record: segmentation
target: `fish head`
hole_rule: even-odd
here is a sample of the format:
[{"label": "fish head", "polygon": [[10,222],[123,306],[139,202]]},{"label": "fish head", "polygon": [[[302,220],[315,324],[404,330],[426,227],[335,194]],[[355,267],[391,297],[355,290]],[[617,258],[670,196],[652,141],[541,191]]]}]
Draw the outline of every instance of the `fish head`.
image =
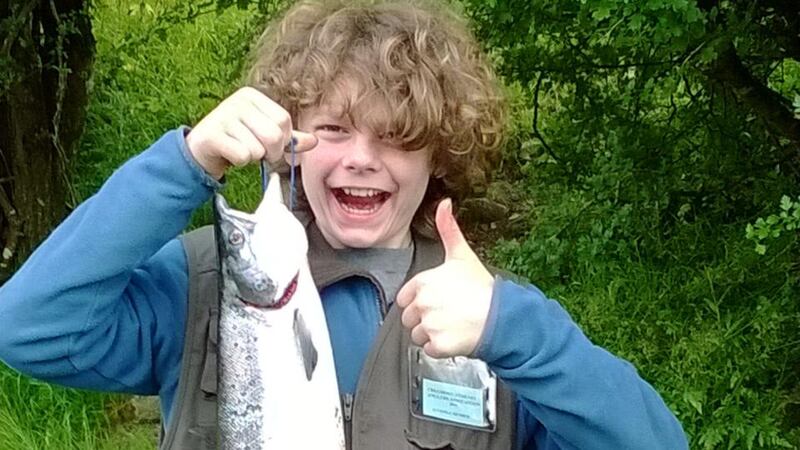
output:
[{"label": "fish head", "polygon": [[278,308],[289,302],[297,286],[299,272],[307,263],[308,242],[302,225],[283,203],[277,175],[273,175],[265,194],[255,213],[251,214],[230,208],[222,195],[216,194],[215,201],[218,245],[223,268],[223,288],[227,297],[234,297],[246,305],[261,308]]}]

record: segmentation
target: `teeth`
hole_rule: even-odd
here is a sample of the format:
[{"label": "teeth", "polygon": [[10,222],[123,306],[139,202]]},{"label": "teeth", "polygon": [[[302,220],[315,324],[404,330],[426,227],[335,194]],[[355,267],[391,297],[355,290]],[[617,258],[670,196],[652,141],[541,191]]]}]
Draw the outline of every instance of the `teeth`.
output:
[{"label": "teeth", "polygon": [[339,205],[346,211],[351,214],[358,215],[368,215],[373,213],[378,210],[378,206],[373,206],[369,208],[364,209],[354,208],[344,204]]},{"label": "teeth", "polygon": [[345,193],[350,196],[365,197],[371,197],[379,194],[380,191],[374,189],[352,188],[346,187],[342,188]]}]

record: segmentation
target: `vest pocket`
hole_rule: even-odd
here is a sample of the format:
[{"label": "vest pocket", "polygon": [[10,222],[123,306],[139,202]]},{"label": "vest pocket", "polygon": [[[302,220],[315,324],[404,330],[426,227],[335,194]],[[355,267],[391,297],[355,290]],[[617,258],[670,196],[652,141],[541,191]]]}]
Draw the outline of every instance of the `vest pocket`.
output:
[{"label": "vest pocket", "polygon": [[406,430],[406,439],[410,445],[409,448],[412,449],[437,450],[456,450],[452,443],[446,440],[438,440],[436,441],[423,439],[413,435]]},{"label": "vest pocket", "polygon": [[405,435],[409,449],[422,450],[480,450],[492,448],[489,442],[484,438],[485,447],[481,445],[481,436],[476,434],[481,432],[440,424],[431,423],[432,427],[424,427],[424,429],[411,430],[405,429]]},{"label": "vest pocket", "polygon": [[209,318],[207,332],[207,337],[205,341],[205,358],[201,374],[200,387],[206,399],[216,398],[218,382],[218,363],[217,359],[218,347],[218,334],[219,312],[218,308],[212,307],[209,312]]}]

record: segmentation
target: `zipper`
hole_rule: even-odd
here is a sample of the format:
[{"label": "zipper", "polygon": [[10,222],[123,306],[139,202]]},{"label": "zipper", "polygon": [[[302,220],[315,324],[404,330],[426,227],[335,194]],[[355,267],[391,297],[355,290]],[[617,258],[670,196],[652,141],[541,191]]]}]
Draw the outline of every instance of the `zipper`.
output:
[{"label": "zipper", "polygon": [[345,393],[343,396],[344,418],[347,423],[351,422],[352,418],[352,412],[354,400],[354,395],[350,393]]},{"label": "zipper", "polygon": [[379,286],[377,282],[370,277],[375,293],[375,302],[377,307],[379,318],[379,326],[383,326],[385,316],[387,312],[387,307],[382,290]]},{"label": "zipper", "polygon": [[354,400],[354,395],[350,393],[346,393],[342,395],[344,426],[345,441],[349,446],[352,441],[352,416]]}]

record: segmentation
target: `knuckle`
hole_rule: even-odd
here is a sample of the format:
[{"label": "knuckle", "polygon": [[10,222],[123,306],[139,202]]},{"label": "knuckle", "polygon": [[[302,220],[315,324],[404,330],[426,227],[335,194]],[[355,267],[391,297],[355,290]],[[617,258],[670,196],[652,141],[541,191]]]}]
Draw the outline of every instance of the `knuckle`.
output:
[{"label": "knuckle", "polygon": [[290,114],[285,110],[281,109],[276,115],[274,119],[277,125],[283,130],[287,130],[291,129],[292,122]]},{"label": "knuckle", "polygon": [[414,311],[410,308],[406,308],[403,312],[401,316],[401,321],[405,326],[409,327],[413,325],[414,325]]},{"label": "knuckle", "polygon": [[234,166],[243,166],[247,164],[250,160],[249,156],[246,152],[238,151],[234,150],[225,155],[226,159]]}]

